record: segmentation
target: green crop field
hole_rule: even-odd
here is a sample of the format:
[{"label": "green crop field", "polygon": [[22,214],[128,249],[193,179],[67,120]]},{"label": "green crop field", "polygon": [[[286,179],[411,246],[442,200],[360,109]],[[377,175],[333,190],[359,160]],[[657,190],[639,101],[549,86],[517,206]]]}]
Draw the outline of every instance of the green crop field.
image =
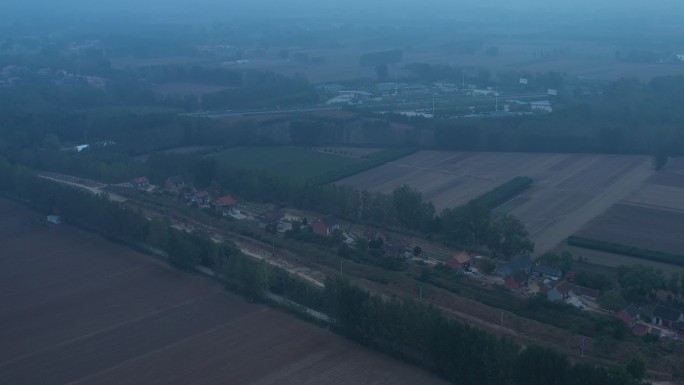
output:
[{"label": "green crop field", "polygon": [[240,168],[259,169],[281,176],[306,179],[321,175],[359,161],[358,159],[293,147],[236,147],[211,155],[219,159],[226,164]]}]

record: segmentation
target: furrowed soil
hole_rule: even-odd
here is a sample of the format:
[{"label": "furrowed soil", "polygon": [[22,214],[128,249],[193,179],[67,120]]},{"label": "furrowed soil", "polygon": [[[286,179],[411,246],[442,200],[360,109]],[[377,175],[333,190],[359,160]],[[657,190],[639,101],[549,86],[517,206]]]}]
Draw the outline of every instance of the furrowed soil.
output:
[{"label": "furrowed soil", "polygon": [[46,225],[43,216],[0,198],[0,244],[0,284],[0,383],[7,384],[282,384],[444,384],[444,382],[425,372],[354,344],[334,334],[262,305],[250,304],[239,297],[225,291],[220,284],[206,278],[177,271],[152,258],[67,225]]}]

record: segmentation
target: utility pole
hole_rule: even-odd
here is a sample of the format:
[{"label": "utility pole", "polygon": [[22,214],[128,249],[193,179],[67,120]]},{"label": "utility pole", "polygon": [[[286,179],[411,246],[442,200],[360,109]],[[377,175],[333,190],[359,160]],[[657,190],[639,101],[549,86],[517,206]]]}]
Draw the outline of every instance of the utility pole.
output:
[{"label": "utility pole", "polygon": [[432,117],[434,120],[435,116],[435,93],[433,90],[432,97]]}]

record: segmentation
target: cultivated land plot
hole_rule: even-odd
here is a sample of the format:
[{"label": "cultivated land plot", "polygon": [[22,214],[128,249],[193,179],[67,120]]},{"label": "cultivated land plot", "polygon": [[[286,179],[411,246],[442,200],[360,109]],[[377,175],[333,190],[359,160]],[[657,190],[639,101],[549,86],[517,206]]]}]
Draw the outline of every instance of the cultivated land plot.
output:
[{"label": "cultivated land plot", "polygon": [[635,156],[580,154],[481,153],[423,151],[342,180],[338,183],[352,186],[356,188],[387,193],[404,184],[411,186],[422,192],[424,199],[432,201],[438,212],[446,208],[458,207],[517,176],[528,176],[534,179],[534,185],[522,194],[513,207],[506,207],[506,211],[518,217],[525,225],[536,245],[535,255],[549,250],[612,205],[639,187],[651,174],[649,157]]},{"label": "cultivated land plot", "polygon": [[644,185],[585,226],[577,233],[581,236],[652,250],[678,254],[684,254],[684,158],[670,160],[665,170],[653,174]]},{"label": "cultivated land plot", "polygon": [[353,158],[293,147],[239,147],[229,149],[213,155],[218,159],[226,164],[241,168],[265,170],[270,173],[285,177],[306,179],[324,174],[330,171],[338,169],[357,161]]},{"label": "cultivated land plot", "polygon": [[157,85],[152,89],[156,92],[167,95],[191,95],[200,96],[203,94],[219,92],[231,88],[229,87],[207,84],[187,82],[175,82],[171,83],[166,83]]},{"label": "cultivated land plot", "polygon": [[27,219],[39,218],[38,214],[4,200],[0,200],[0,241],[3,246],[0,256],[0,282],[3,289],[0,296],[0,383],[9,384],[283,384],[447,384],[425,372],[354,344],[334,334],[262,305],[249,304],[241,298],[224,291],[219,283],[174,270],[151,258],[66,225],[52,226],[27,224]]}]

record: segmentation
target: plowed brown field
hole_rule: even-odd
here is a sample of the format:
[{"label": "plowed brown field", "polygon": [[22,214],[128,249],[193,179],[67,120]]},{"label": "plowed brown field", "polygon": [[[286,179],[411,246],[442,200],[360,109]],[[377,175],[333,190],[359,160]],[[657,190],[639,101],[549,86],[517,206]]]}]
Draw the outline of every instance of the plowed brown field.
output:
[{"label": "plowed brown field", "polygon": [[66,225],[50,226],[39,223],[42,216],[8,201],[0,199],[0,329],[0,383],[5,384],[384,384],[441,384],[446,383],[425,372],[354,344],[336,335],[264,306],[246,303],[243,299],[224,291],[221,285],[204,278],[176,271],[153,259]]}]

